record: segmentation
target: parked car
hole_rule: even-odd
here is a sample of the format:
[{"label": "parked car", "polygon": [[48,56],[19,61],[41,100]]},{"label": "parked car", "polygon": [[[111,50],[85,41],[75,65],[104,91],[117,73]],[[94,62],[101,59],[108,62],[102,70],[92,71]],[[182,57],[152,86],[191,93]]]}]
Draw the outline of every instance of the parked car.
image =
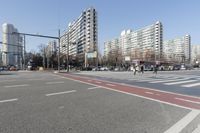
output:
[{"label": "parked car", "polygon": [[101,67],[100,70],[103,71],[108,71],[109,70],[108,67]]},{"label": "parked car", "polygon": [[17,68],[15,66],[11,66],[9,70],[12,71],[17,71]]},{"label": "parked car", "polygon": [[173,70],[180,70],[181,69],[181,65],[174,65]]},{"label": "parked car", "polygon": [[93,70],[91,71],[100,71],[100,67],[95,67],[91,69]]}]

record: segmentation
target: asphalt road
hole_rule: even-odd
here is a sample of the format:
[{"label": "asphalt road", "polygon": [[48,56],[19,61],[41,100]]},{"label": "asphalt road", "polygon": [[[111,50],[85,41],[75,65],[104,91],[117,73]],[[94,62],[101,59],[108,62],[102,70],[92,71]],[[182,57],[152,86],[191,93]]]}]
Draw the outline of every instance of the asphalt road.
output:
[{"label": "asphalt road", "polygon": [[[64,73],[60,74],[55,74],[47,72],[25,72],[20,72],[0,73],[0,133],[174,133],[194,133],[199,131],[200,118],[199,111],[200,110],[181,107],[169,103],[165,103],[131,94],[113,90],[118,87],[112,86],[108,87],[97,85],[79,80],[68,76]],[[94,76],[90,79],[93,80]],[[104,76],[103,78],[107,80]]]}]

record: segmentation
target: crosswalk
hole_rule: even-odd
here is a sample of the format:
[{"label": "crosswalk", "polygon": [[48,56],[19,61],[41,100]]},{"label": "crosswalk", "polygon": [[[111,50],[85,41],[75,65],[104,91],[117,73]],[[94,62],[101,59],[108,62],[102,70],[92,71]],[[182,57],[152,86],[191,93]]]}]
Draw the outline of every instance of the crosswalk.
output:
[{"label": "crosswalk", "polygon": [[130,81],[143,83],[158,84],[169,85],[167,86],[174,85],[184,87],[186,88],[195,87],[200,89],[200,76],[184,75],[157,75],[155,76],[139,76],[133,77],[127,80],[129,80]]},{"label": "crosswalk", "polygon": [[133,83],[133,82],[153,84],[160,84],[168,86],[172,86],[188,88],[194,87],[196,89],[200,89],[200,76],[199,72],[197,73],[193,73],[189,74],[185,73],[163,73],[159,73],[156,75],[151,72],[147,72],[143,74],[137,73],[139,74],[133,75],[133,73],[131,72],[109,72],[105,71],[107,72],[86,72],[78,73],[78,75],[82,75],[98,77],[98,78],[103,79],[107,78],[109,80],[124,80],[122,81]]}]

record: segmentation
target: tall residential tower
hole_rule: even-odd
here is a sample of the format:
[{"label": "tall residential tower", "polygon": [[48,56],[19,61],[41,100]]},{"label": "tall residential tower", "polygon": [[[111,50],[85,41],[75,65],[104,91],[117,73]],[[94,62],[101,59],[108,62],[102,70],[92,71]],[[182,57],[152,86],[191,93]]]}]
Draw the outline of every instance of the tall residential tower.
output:
[{"label": "tall residential tower", "polygon": [[93,8],[92,7],[83,11],[79,17],[74,21],[70,23],[69,23],[67,31],[64,34],[61,39],[61,45],[60,50],[61,48],[61,53],[67,54],[69,50],[69,58],[72,60],[76,60],[79,65],[84,66],[86,58],[84,57],[89,53],[99,52],[98,51],[98,42],[97,15],[97,11]]},{"label": "tall residential tower", "polygon": [[169,61],[171,61],[186,63],[190,63],[191,61],[191,39],[190,35],[185,35],[185,36],[169,40],[164,41],[163,45],[164,55],[165,59]]},{"label": "tall residential tower", "polygon": [[105,45],[104,50],[104,56],[108,58],[109,58],[110,54],[113,58],[112,54],[116,54],[116,50],[118,55],[120,51],[123,58],[124,60],[126,56],[129,56],[131,60],[133,60],[138,59],[136,60],[151,61],[159,60],[162,58],[163,48],[163,32],[162,23],[158,21],[158,22],[155,23],[151,25],[145,27],[138,30],[133,31],[131,30],[125,30],[121,32],[121,36],[120,37],[110,41],[105,42],[104,45]]},{"label": "tall residential tower", "polygon": [[13,32],[18,32],[18,30],[11,24],[5,23],[2,25],[3,31],[3,35],[2,33],[3,38],[2,51],[2,61],[4,66],[10,65],[13,66],[18,66],[16,67],[21,68],[22,66],[22,53],[23,49],[22,44],[23,40],[21,36],[18,34],[13,34]]}]

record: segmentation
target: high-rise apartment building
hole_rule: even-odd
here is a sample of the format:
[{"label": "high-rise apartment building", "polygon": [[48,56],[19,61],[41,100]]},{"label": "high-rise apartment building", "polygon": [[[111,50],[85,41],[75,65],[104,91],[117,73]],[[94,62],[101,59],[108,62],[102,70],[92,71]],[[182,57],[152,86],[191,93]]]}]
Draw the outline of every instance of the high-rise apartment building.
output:
[{"label": "high-rise apartment building", "polygon": [[17,66],[19,68],[23,67],[22,66],[23,52],[22,54],[23,49],[22,45],[23,39],[19,34],[13,34],[13,32],[18,32],[18,30],[11,24],[4,23],[2,26],[3,30],[2,36],[3,36],[2,53],[2,61],[4,66],[10,65]]},{"label": "high-rise apartment building", "polygon": [[57,53],[57,41],[55,40],[51,41],[49,41],[46,47],[46,48],[45,52],[47,60],[47,68],[51,68],[49,67],[53,68],[54,67],[53,64],[53,58],[55,58]]},{"label": "high-rise apartment building", "polygon": [[191,63],[196,63],[197,60],[200,64],[200,45],[191,45]]},{"label": "high-rise apartment building", "polygon": [[56,54],[57,48],[56,50],[57,42],[56,40],[52,40],[54,41],[49,41],[46,48],[46,52],[47,56],[51,57],[51,56]]},{"label": "high-rise apartment building", "polygon": [[4,65],[3,64],[2,59],[2,52],[0,48],[0,66]]},{"label": "high-rise apartment building", "polygon": [[185,36],[178,38],[177,38],[170,40],[164,41],[163,46],[163,50],[165,59],[169,61],[182,62],[186,63],[190,63],[191,59],[191,39],[190,35],[185,35]]},{"label": "high-rise apartment building", "polygon": [[137,30],[134,31],[130,30],[125,31],[125,30],[121,32],[121,36],[118,38],[104,43],[104,56],[108,58],[110,57],[108,56],[114,52],[112,51],[120,51],[124,59],[125,56],[129,56],[131,59],[132,60],[136,59],[141,60],[151,60],[156,61],[154,60],[159,60],[162,58],[163,48],[163,30],[162,23],[158,21],[158,22],[155,23],[151,25],[145,27],[141,29]]},{"label": "high-rise apartment building", "polygon": [[76,58],[78,63],[81,65],[84,65],[86,57],[85,59],[85,57],[87,53],[99,52],[98,51],[98,42],[97,15],[97,11],[93,8],[92,7],[83,11],[79,17],[74,21],[70,23],[69,22],[68,28],[64,35],[62,36],[61,41],[60,50],[61,48],[61,53],[67,54],[69,50],[69,54],[70,58],[74,59]]}]

